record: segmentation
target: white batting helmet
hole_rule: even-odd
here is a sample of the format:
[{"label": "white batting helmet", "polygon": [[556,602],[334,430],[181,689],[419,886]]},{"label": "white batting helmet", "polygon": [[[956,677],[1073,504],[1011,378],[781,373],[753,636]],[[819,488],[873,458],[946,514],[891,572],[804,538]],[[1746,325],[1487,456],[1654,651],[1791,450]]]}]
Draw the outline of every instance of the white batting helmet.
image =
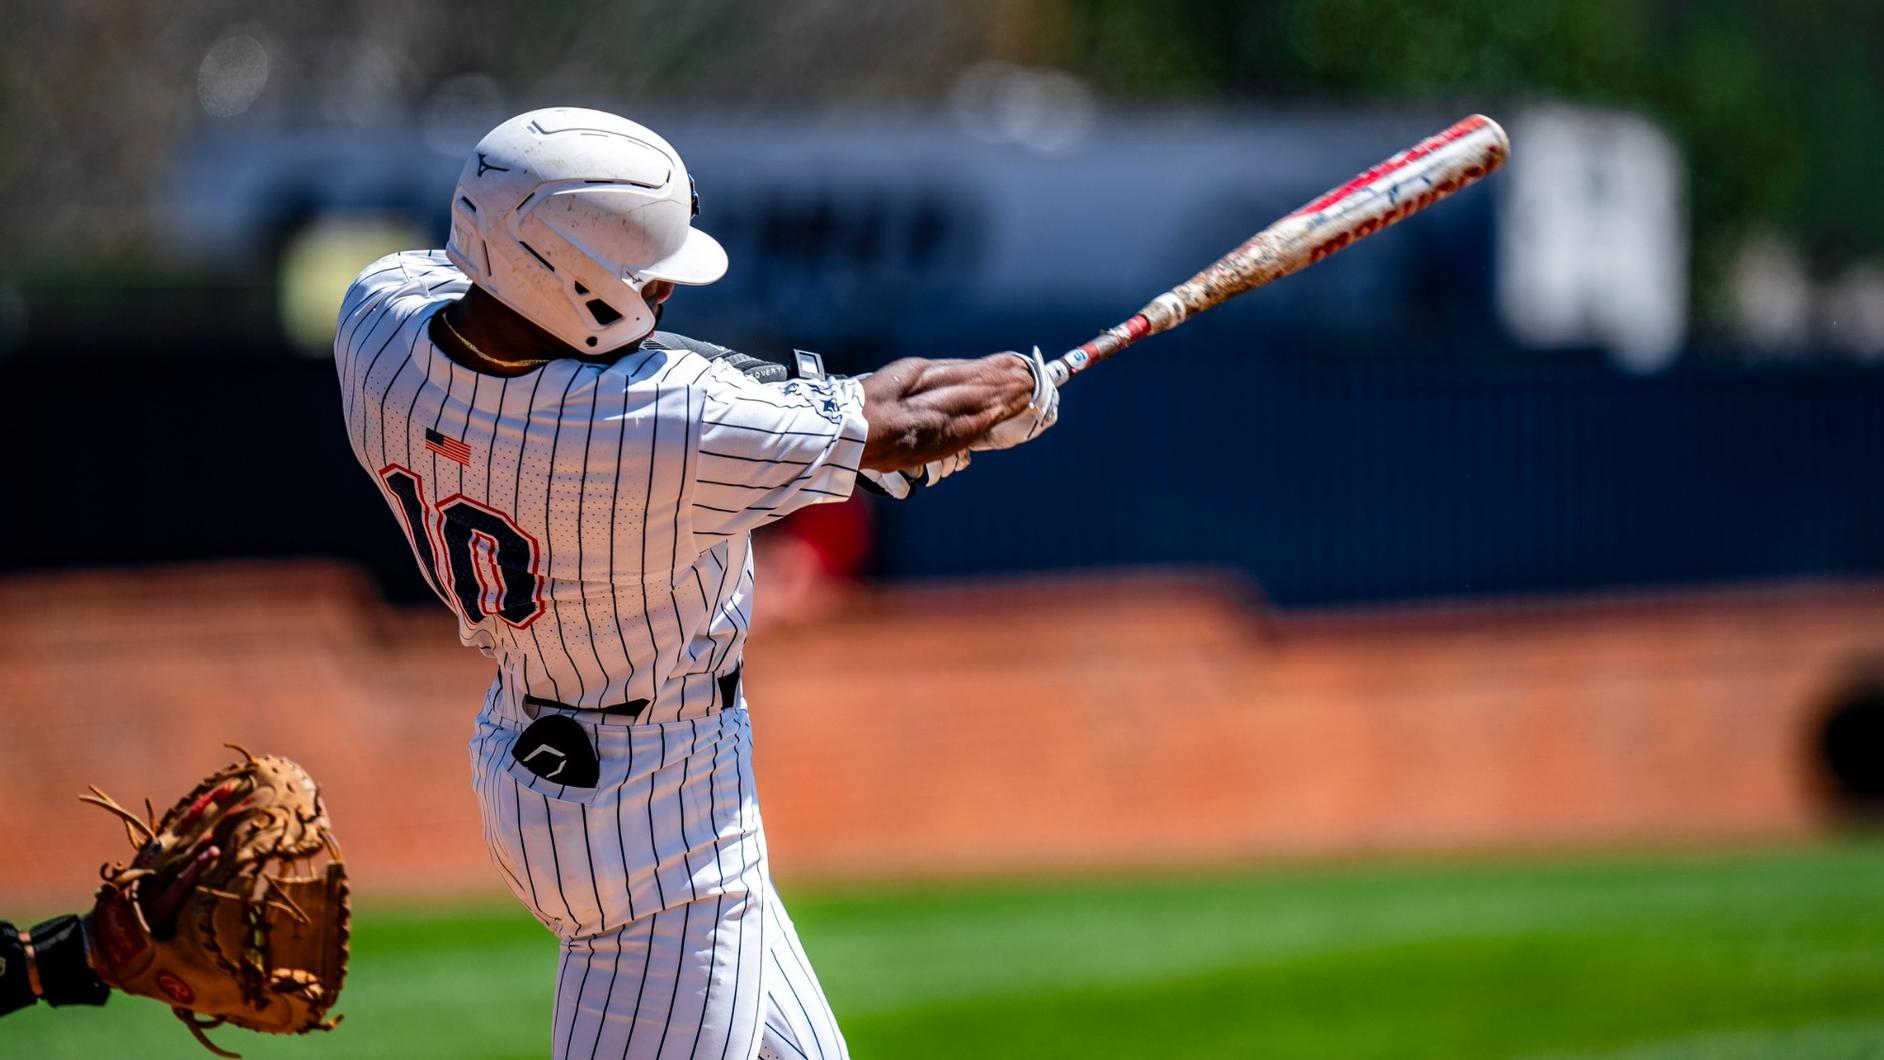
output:
[{"label": "white batting helmet", "polygon": [[476,285],[580,352],[605,353],[642,338],[654,328],[656,314],[639,293],[650,280],[702,286],[720,278],[728,267],[725,251],[711,236],[690,227],[698,206],[690,176],[676,151],[664,139],[637,123],[605,112],[575,108],[548,108],[512,117],[485,136],[465,163],[454,194],[448,256]]}]

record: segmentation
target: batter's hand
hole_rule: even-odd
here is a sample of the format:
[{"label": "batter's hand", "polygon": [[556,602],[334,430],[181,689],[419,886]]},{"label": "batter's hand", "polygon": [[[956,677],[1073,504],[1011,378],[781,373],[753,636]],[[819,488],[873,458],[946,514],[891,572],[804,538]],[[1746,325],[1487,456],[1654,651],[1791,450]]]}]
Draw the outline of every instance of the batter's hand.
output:
[{"label": "batter's hand", "polygon": [[1040,350],[1036,345],[1030,354],[1012,352],[994,355],[1019,357],[1029,367],[1034,379],[1033,393],[1028,405],[1016,415],[998,424],[979,440],[970,445],[970,449],[981,451],[1011,448],[1034,438],[1057,422],[1059,398],[1058,390],[1052,381]]},{"label": "batter's hand", "polygon": [[864,469],[859,472],[861,483],[867,490],[899,500],[906,499],[916,491],[932,486],[942,479],[967,467],[970,461],[970,451],[965,450],[927,463],[918,468],[906,471],[881,471]]}]

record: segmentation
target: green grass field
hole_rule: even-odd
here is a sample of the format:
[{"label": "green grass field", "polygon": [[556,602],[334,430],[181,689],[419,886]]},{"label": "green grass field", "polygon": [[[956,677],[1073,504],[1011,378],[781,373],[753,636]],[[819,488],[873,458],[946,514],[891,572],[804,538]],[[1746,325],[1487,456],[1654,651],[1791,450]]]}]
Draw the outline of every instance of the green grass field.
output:
[{"label": "green grass field", "polygon": [[[1798,849],[1577,860],[1365,864],[1160,878],[1059,881],[821,893],[787,887],[786,898],[858,1057],[1625,1057],[1633,1060],[1884,1057],[1884,841],[1869,839]],[[250,1057],[511,1058],[545,1056],[554,944],[518,907],[496,904],[471,908],[366,907],[359,914],[342,1028],[330,1035],[280,1040],[224,1029],[217,1039]],[[206,1055],[159,1005],[121,997],[103,1010],[29,1010],[0,1022],[0,1057],[200,1058]]]}]

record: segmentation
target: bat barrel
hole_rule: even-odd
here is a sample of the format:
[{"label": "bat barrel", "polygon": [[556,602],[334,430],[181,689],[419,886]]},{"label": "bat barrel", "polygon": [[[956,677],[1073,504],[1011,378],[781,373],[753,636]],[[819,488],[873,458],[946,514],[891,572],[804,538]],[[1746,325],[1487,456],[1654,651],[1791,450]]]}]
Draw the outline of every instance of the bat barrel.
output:
[{"label": "bat barrel", "polygon": [[1139,313],[1050,363],[1049,370],[1057,385],[1147,335],[1161,332],[1231,297],[1304,268],[1467,187],[1498,169],[1509,158],[1509,139],[1495,120],[1474,114],[1326,192],[1252,237],[1197,275],[1148,303]]},{"label": "bat barrel", "polygon": [[1305,204],[1275,227],[1298,221],[1308,257],[1293,264],[1296,269],[1322,259],[1346,246],[1419,211],[1484,178],[1504,164],[1509,154],[1509,138],[1497,123],[1484,115],[1474,115],[1402,152]]}]

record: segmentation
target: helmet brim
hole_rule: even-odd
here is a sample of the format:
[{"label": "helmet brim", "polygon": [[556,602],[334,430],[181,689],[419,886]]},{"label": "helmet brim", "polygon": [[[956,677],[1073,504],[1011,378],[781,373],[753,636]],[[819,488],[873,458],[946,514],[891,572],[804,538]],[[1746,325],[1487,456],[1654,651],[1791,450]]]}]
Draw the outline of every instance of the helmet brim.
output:
[{"label": "helmet brim", "polygon": [[683,285],[704,285],[713,283],[724,275],[728,267],[728,258],[725,250],[713,237],[697,229],[690,228],[682,244],[675,252],[656,262],[637,270],[642,276]]}]

